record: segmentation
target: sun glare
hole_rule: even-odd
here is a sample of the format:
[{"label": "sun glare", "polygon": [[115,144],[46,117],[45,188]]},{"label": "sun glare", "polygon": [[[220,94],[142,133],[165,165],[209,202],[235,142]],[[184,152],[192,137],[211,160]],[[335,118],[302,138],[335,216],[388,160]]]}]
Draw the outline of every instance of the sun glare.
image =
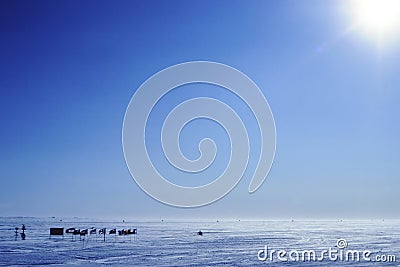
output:
[{"label": "sun glare", "polygon": [[398,33],[400,33],[400,0],[355,0],[353,4],[354,5],[353,9],[356,17],[357,26],[370,33],[381,37]]}]

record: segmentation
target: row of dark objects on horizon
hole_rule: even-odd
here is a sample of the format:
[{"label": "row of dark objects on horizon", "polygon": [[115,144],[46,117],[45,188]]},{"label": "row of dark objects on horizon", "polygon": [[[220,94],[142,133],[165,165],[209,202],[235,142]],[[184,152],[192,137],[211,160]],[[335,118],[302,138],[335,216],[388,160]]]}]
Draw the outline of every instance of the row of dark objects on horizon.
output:
[{"label": "row of dark objects on horizon", "polygon": [[[75,236],[84,237],[87,235],[98,234],[103,236],[105,242],[105,237],[107,233],[107,229],[106,228],[102,228],[97,231],[97,229],[93,227],[89,229],[87,229],[67,228],[64,233],[64,229],[65,228],[50,228],[50,239],[52,235],[53,236],[64,236],[64,234],[69,234],[73,237]],[[108,230],[108,234],[110,235],[114,234],[115,235],[124,236],[131,235],[135,235],[137,234],[137,230],[136,228],[132,229],[126,229],[118,230],[115,228]]]},{"label": "row of dark objects on horizon", "polygon": [[[97,234],[97,229],[93,227],[89,229],[84,229],[82,230],[74,228],[69,228],[65,230],[65,233],[69,234],[78,235]],[[118,230],[115,228],[109,230],[108,234],[115,234],[122,235],[137,234],[137,229],[126,229]],[[101,228],[103,229],[99,229],[98,233],[101,234],[105,234],[106,232],[106,228]],[[53,229],[53,233],[55,231],[54,229],[59,229],[63,231],[64,228],[49,228],[51,233],[51,229]]]},{"label": "row of dark objects on horizon", "polygon": [[[52,235],[53,236],[63,236],[64,238],[64,233],[67,234],[71,234],[73,238],[73,236],[80,236],[80,238],[90,234],[90,235],[95,234],[103,235],[105,242],[105,237],[107,233],[107,229],[106,228],[102,228],[97,231],[98,230],[94,227],[89,228],[91,229],[85,229],[69,228],[65,229],[65,233],[63,228],[57,227],[53,227],[51,228],[50,229],[50,239]],[[137,235],[137,229],[138,228],[117,230],[118,229],[114,228],[108,231],[108,234],[111,235],[127,236],[128,235]],[[26,239],[26,233],[25,235],[26,228],[24,224],[23,224],[21,229],[23,233],[20,233],[22,241]],[[17,240],[18,236],[18,232],[19,228],[15,226],[15,240]],[[196,234],[202,237],[203,233],[200,229]]]}]

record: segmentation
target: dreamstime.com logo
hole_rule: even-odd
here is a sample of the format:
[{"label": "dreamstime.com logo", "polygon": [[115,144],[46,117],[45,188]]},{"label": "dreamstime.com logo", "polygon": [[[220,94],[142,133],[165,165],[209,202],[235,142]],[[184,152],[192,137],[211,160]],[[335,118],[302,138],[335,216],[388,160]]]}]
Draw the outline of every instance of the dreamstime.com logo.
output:
[{"label": "dreamstime.com logo", "polygon": [[204,118],[213,120],[223,127],[228,134],[231,144],[231,150],[229,162],[222,174],[211,182],[205,185],[194,187],[187,187],[174,184],[163,177],[157,170],[150,159],[146,146],[146,127],[149,116],[158,101],[176,87],[194,83],[204,83],[220,86],[235,94],[243,100],[251,110],[257,122],[261,136],[261,150],[256,169],[249,186],[249,193],[255,192],[261,185],[269,173],[274,158],[276,143],[275,124],[271,110],[263,94],[254,82],[241,72],[229,66],[214,62],[197,61],[179,64],[169,67],[157,73],[143,83],[134,94],[127,108],[123,122],[122,139],[125,161],[132,176],[141,189],[156,200],[173,206],[184,207],[196,207],[211,203],[223,197],[235,187],[245,172],[249,160],[250,144],[246,128],[238,114],[226,103],[212,97],[198,97],[187,100],[176,106],[167,116],[162,126],[161,137],[163,153],[171,165],[180,170],[190,173],[202,172],[213,163],[217,152],[215,142],[209,138],[205,138],[198,144],[201,155],[197,160],[188,160],[181,151],[179,143],[179,136],[184,126],[196,118]]},{"label": "dreamstime.com logo", "polygon": [[280,262],[286,262],[290,261],[297,262],[315,262],[330,261],[353,262],[359,262],[363,261],[370,262],[396,262],[396,256],[387,254],[375,254],[370,250],[365,250],[349,249],[347,241],[341,238],[337,240],[336,247],[320,250],[309,249],[305,250],[279,250],[269,249],[268,246],[264,246],[264,249],[259,250],[257,255],[259,261],[271,262],[275,261]]}]

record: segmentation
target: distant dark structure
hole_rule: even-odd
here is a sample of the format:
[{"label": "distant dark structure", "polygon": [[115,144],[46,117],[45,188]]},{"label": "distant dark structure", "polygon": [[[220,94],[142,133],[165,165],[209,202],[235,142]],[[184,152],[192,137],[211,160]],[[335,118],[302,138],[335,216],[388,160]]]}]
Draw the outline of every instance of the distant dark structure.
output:
[{"label": "distant dark structure", "polygon": [[63,236],[64,234],[64,228],[50,228],[50,237],[48,238],[51,238],[51,236]]},{"label": "distant dark structure", "polygon": [[[26,235],[25,232],[26,228],[24,224],[22,224],[22,229],[21,227],[22,233],[20,233],[21,239],[24,240],[26,239]],[[18,232],[19,228],[17,227],[16,226],[14,231],[15,235],[15,241],[17,240],[19,235],[18,236]]]},{"label": "distant dark structure", "polygon": [[22,228],[21,239],[24,240],[25,240],[26,236],[25,232],[26,228],[24,224],[23,223]]},{"label": "distant dark structure", "polygon": [[201,230],[197,232],[197,235],[202,236],[203,234],[203,232]]}]

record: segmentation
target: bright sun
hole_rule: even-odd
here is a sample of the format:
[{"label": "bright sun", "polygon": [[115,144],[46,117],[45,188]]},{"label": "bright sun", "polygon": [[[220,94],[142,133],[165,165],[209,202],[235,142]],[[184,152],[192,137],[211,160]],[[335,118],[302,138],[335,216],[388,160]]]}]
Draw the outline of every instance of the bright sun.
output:
[{"label": "bright sun", "polygon": [[400,32],[400,0],[357,0],[353,2],[353,10],[355,14],[357,22],[357,26],[370,33],[381,37]]}]

